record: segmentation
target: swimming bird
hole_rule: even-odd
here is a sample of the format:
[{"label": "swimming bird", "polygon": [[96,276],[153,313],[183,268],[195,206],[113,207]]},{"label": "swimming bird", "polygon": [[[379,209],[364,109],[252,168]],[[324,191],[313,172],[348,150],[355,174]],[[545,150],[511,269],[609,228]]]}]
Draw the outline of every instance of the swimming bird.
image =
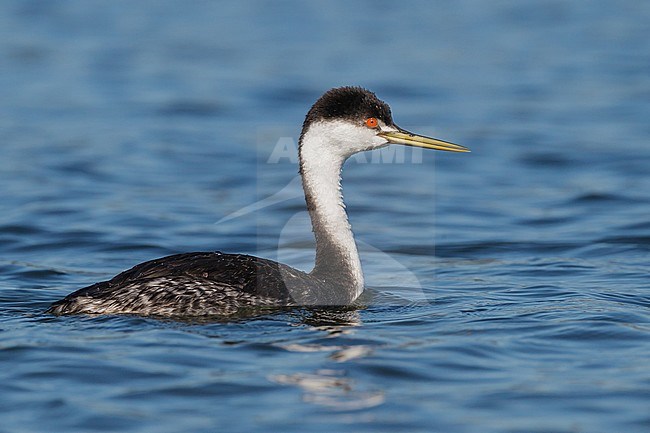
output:
[{"label": "swimming bird", "polygon": [[381,148],[391,143],[452,152],[469,152],[466,147],[409,132],[397,126],[393,121],[390,107],[373,93],[360,87],[341,87],[328,90],[314,104],[306,115],[299,140],[299,171],[316,243],[316,256],[313,271],[306,273],[275,261],[248,255],[217,252],[201,252],[177,254],[142,263],[108,280],[81,289],[52,304],[47,311],[56,315],[77,314],[130,314],[154,316],[228,316],[252,309],[299,306],[342,306],[352,304],[364,290],[364,282],[359,255],[344,206],[340,178],[344,162],[355,153]]}]

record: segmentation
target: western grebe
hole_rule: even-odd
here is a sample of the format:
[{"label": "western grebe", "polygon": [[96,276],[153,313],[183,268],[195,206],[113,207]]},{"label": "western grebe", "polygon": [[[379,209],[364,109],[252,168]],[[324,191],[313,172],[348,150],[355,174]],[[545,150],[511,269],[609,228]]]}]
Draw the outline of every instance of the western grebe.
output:
[{"label": "western grebe", "polygon": [[178,254],[142,263],[106,281],[83,288],[52,304],[47,312],[55,314],[130,314],[164,316],[181,316],[230,315],[253,308],[296,306],[334,306],[349,305],[363,292],[364,284],[360,260],[343,201],[340,180],[341,170],[346,159],[358,152],[377,149],[393,143],[454,152],[469,152],[466,147],[408,132],[394,124],[389,106],[369,91],[359,87],[339,87],[325,92],[307,113],[299,140],[299,171],[316,241],[316,256],[314,269],[307,273],[267,259],[246,255],[215,252],[202,252]]}]

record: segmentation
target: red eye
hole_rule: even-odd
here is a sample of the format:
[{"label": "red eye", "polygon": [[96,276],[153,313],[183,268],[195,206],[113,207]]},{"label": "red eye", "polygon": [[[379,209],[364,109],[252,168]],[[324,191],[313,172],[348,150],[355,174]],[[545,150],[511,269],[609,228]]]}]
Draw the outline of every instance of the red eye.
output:
[{"label": "red eye", "polygon": [[376,128],[378,125],[378,119],[373,117],[366,119],[365,123],[367,127],[372,128]]}]

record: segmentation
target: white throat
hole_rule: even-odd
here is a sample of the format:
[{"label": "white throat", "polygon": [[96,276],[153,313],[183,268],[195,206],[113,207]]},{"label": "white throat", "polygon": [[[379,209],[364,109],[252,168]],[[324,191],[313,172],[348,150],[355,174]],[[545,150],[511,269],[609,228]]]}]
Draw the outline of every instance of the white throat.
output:
[{"label": "white throat", "polygon": [[315,122],[302,134],[300,149],[300,168],[306,200],[316,240],[316,262],[312,275],[330,281],[339,288],[346,291],[351,302],[363,292],[364,282],[360,259],[345,209],[341,188],[341,170],[346,159],[354,153],[385,145],[385,140],[376,136],[374,131],[343,121],[333,120],[324,122]]}]

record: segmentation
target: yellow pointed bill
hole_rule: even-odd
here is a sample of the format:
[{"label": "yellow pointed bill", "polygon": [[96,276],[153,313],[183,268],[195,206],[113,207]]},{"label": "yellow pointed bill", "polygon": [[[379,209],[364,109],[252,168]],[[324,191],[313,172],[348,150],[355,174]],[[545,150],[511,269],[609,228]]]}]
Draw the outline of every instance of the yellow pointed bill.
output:
[{"label": "yellow pointed bill", "polygon": [[466,147],[445,141],[429,137],[419,135],[400,129],[397,131],[391,131],[381,132],[377,134],[392,143],[437,150],[455,152],[470,152],[470,150]]}]

